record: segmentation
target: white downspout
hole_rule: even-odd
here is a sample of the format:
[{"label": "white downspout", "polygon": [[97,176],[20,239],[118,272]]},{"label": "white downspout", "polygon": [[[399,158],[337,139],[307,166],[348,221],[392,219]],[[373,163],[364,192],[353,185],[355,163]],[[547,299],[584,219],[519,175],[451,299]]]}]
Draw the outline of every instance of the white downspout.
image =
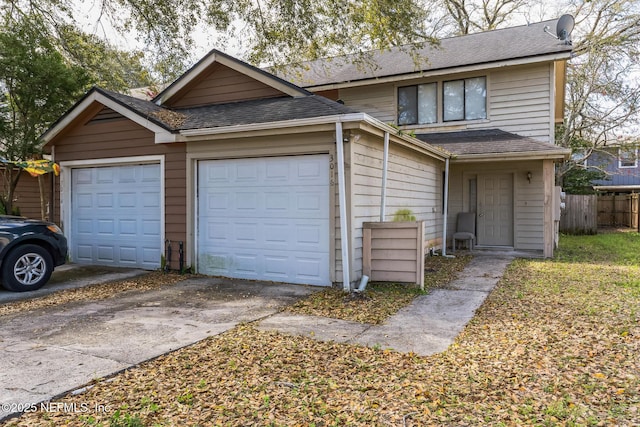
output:
[{"label": "white downspout", "polygon": [[380,222],[384,222],[386,214],[386,200],[387,178],[388,167],[389,147],[389,132],[385,132],[384,137],[383,161],[381,192],[380,220]]},{"label": "white downspout", "polygon": [[349,273],[350,269],[349,256],[349,248],[347,222],[346,195],[345,170],[344,163],[344,146],[342,124],[341,122],[336,122],[336,142],[338,169],[339,210],[340,214],[341,256],[342,254],[343,285],[343,289],[346,293],[351,291]]},{"label": "white downspout", "polygon": [[443,210],[443,231],[442,256],[445,257],[454,258],[454,255],[446,255],[447,239],[447,227],[448,207],[449,167],[450,158],[446,158],[445,163],[444,191]]}]

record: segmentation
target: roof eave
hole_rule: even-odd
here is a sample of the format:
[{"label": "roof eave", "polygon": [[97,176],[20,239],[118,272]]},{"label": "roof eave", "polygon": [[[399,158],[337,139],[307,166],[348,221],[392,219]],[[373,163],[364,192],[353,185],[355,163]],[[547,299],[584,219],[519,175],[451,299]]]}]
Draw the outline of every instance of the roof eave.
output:
[{"label": "roof eave", "polygon": [[471,64],[453,67],[448,67],[430,70],[422,70],[409,73],[392,75],[380,77],[374,77],[344,82],[340,82],[317,85],[304,85],[303,87],[313,92],[338,89],[350,87],[366,86],[368,85],[411,80],[419,78],[431,77],[484,70],[488,69],[529,64],[562,60],[567,60],[571,58],[571,51],[564,51],[556,53],[540,55],[529,57],[499,61]]},{"label": "roof eave", "polygon": [[176,142],[177,135],[167,128],[161,126],[156,122],[148,117],[140,114],[134,110],[106,94],[101,90],[94,88],[69,111],[42,135],[41,139],[45,145],[51,141],[72,123],[87,109],[95,102],[103,105],[115,111],[155,134],[155,142]]},{"label": "roof eave", "polygon": [[629,191],[640,190],[640,185],[603,185],[601,186],[594,186],[592,187],[596,190],[603,191]]},{"label": "roof eave", "polygon": [[570,157],[571,151],[567,149],[560,149],[556,150],[519,152],[499,153],[467,154],[454,154],[452,160],[453,163],[469,163],[505,161],[532,160],[566,160]]},{"label": "roof eave", "polygon": [[382,122],[372,117],[365,113],[348,113],[302,119],[296,119],[262,123],[256,123],[219,127],[181,130],[178,137],[180,141],[194,141],[206,139],[208,137],[216,137],[222,135],[234,134],[239,136],[246,133],[292,128],[298,128],[308,126],[332,124],[339,122],[344,123],[354,122],[357,123],[365,123],[391,135],[399,142],[412,149],[417,150],[443,161],[451,156],[446,150],[432,145],[405,134],[399,134],[397,129]]}]

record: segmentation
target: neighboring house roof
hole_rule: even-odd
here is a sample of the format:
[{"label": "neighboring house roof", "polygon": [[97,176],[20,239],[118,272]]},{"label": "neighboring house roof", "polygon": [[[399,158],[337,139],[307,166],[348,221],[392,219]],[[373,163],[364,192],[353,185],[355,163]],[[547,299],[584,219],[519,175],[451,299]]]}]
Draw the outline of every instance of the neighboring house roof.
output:
[{"label": "neighboring house roof", "polygon": [[554,32],[558,20],[552,20],[543,22],[462,36],[442,39],[437,47],[427,44],[416,52],[423,60],[416,64],[414,53],[409,46],[396,47],[386,50],[372,52],[366,64],[358,63],[355,55],[318,60],[304,63],[299,67],[294,66],[276,73],[300,86],[319,90],[321,87],[388,77],[405,75],[416,77],[415,74],[431,74],[441,70],[449,72],[454,68],[483,65],[487,67],[494,66],[506,61],[513,62],[519,60],[524,63],[553,59],[566,59],[570,57],[572,46],[556,39],[544,31],[547,26]]},{"label": "neighboring house roof", "polygon": [[462,160],[479,160],[483,158],[494,160],[512,160],[516,158],[568,158],[570,150],[558,146],[508,132],[498,129],[479,130],[418,134],[417,138],[428,143],[439,147],[453,154],[454,158]]}]

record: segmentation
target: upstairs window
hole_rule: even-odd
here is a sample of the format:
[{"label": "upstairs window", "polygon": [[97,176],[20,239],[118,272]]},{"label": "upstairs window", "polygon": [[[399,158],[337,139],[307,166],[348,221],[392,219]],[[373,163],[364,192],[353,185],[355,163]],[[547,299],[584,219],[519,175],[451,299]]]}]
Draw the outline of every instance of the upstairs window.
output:
[{"label": "upstairs window", "polygon": [[478,77],[461,80],[449,81],[443,82],[443,121],[454,121],[484,119],[486,118],[486,77]]},{"label": "upstairs window", "polygon": [[421,124],[437,123],[437,83],[424,84],[412,86],[402,87],[398,89],[398,125]]},{"label": "upstairs window", "polygon": [[[411,125],[436,123],[440,121],[455,121],[485,119],[487,117],[486,110],[486,77],[476,77],[439,83],[435,82],[398,88],[398,125]],[[440,83],[442,94],[441,100],[438,99],[438,87]]]},{"label": "upstairs window", "polygon": [[618,163],[619,168],[638,168],[638,149],[624,149],[620,148],[619,151]]}]

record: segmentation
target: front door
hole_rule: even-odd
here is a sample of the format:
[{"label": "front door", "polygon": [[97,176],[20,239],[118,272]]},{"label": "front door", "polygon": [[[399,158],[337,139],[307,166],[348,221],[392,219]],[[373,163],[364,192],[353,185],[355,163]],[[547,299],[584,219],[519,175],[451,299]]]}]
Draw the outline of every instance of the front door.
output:
[{"label": "front door", "polygon": [[487,174],[485,175],[478,175],[477,224],[477,244],[487,246],[513,246],[513,174]]}]

